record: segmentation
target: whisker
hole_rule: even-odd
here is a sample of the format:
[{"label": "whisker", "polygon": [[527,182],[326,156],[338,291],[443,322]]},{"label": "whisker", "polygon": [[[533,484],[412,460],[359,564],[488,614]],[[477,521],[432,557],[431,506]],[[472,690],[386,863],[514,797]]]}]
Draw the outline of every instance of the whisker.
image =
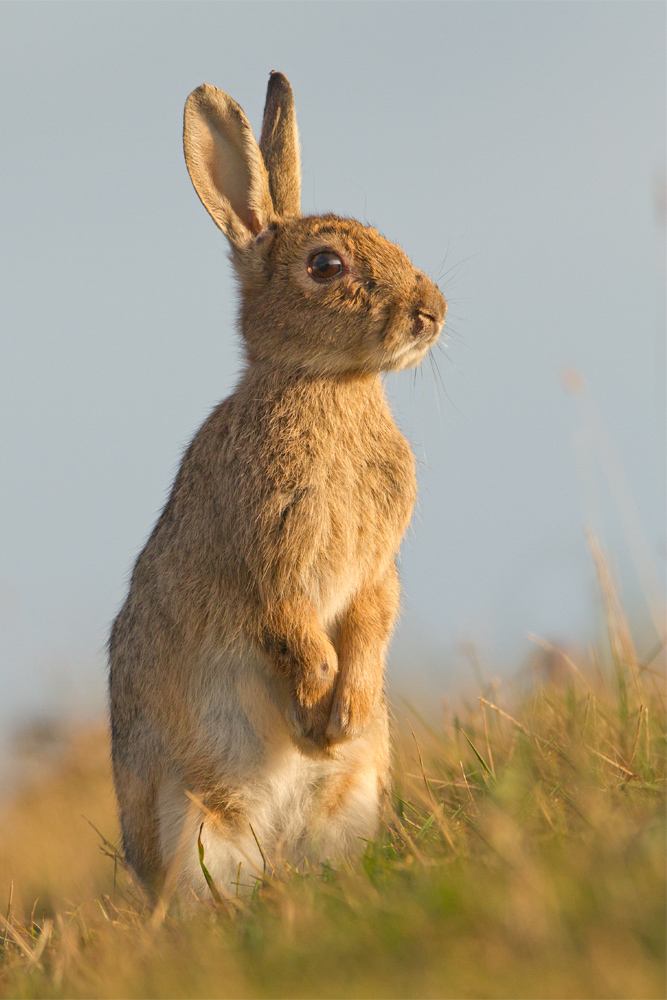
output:
[{"label": "whisker", "polygon": [[[463,276],[460,272],[459,274],[453,275],[443,286],[441,290],[447,299],[450,302],[450,290],[456,286],[459,283]],[[465,299],[457,301],[466,301]]]},{"label": "whisker", "polygon": [[[440,264],[437,269],[437,271],[439,274],[446,262],[450,252],[451,236],[448,240],[447,247],[445,254]],[[431,274],[429,276],[437,285],[437,279],[433,279]]]},{"label": "whisker", "polygon": [[[434,358],[435,367],[442,389],[447,400],[460,416],[464,416],[460,409],[455,404],[447,389],[439,369],[436,358]],[[455,368],[455,370],[461,374],[460,369],[452,362],[450,358],[445,355],[450,364]]]},{"label": "whisker", "polygon": [[435,364],[431,349],[429,349],[428,354],[429,361],[434,379],[434,384],[436,392],[436,403],[438,411],[441,429],[445,431],[445,426],[443,418],[443,411],[441,407],[441,400],[440,389],[437,378]]},{"label": "whisker", "polygon": [[478,251],[471,254],[459,261],[453,265],[448,269],[442,273],[438,273],[438,277],[436,280],[436,284],[446,276],[446,275],[460,267],[467,262],[472,259],[479,255],[480,251]]},{"label": "whisker", "polygon": [[469,346],[466,336],[454,327],[447,326],[446,331],[437,343],[437,346],[441,349],[445,351],[448,343],[454,340],[459,343]]},{"label": "whisker", "polygon": [[421,416],[422,430],[421,434],[422,444],[422,450],[424,457],[424,465],[427,466],[428,462],[425,449],[424,417],[424,386],[423,367],[421,364],[419,368],[421,379]]}]

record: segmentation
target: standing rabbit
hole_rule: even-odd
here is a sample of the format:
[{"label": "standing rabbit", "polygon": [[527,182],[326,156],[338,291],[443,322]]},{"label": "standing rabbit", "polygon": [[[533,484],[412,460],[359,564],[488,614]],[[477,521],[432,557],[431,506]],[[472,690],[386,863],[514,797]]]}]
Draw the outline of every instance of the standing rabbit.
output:
[{"label": "standing rabbit", "polygon": [[348,857],[375,835],[389,768],[388,714],[383,689],[385,655],[400,599],[395,559],[417,495],[413,455],[387,407],[380,374],[418,364],[439,336],[447,306],[442,294],[401,252],[370,226],[332,215],[303,217],[300,213],[299,145],[291,86],[281,73],[271,73],[259,147],[241,108],[221,90],[203,84],[187,98],[184,123],[185,160],[198,197],[229,241],[241,295],[240,326],[246,361],[235,392],[212,411],[185,453],[168,502],[134,568],[128,597],[113,626],[109,645],[113,768],[126,858],[152,896],[161,892],[166,876],[204,896],[208,892],[196,850],[200,826],[206,866],[223,895],[253,882],[266,863]]}]

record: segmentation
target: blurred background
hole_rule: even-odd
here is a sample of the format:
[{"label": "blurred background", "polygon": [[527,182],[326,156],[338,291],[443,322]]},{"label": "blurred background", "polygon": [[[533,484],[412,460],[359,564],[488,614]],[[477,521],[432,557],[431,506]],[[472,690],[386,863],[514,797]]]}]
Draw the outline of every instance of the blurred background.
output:
[{"label": "blurred background", "polygon": [[0,6],[1,256],[2,557],[0,574],[0,733],[33,716],[100,714],[105,704],[105,642],[133,564],[166,498],[183,450],[211,408],[232,390],[239,370],[235,293],[225,243],[198,201],[184,166],[181,144],[182,108],[189,91],[205,80],[229,92],[241,104],[258,134],[269,70],[283,70],[294,85],[303,151],[303,211],[347,213],[375,225],[439,283],[450,303],[445,343],[420,370],[387,378],[395,412],[419,459],[420,503],[402,551],[404,611],[391,654],[390,677],[395,693],[446,692],[473,668],[488,677],[516,671],[531,653],[528,632],[565,646],[594,642],[599,616],[595,572],[583,529],[588,525],[613,556],[641,658],[659,648],[665,565],[665,354],[664,325],[665,6],[653,2],[493,3],[5,3]]}]

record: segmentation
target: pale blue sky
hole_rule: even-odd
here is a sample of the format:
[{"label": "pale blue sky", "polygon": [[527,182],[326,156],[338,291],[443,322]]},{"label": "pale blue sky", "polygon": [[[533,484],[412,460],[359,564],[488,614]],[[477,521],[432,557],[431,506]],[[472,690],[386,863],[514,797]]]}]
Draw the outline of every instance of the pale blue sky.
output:
[{"label": "pale blue sky", "polygon": [[[60,706],[104,704],[104,645],[109,624],[123,598],[128,573],[162,506],[183,449],[212,406],[232,389],[238,368],[234,292],[224,239],[208,219],[191,186],[181,152],[181,112],[188,93],[204,80],[232,93],[258,131],[268,72],[281,69],[294,85],[303,147],[303,209],[361,216],[402,245],[417,265],[437,278],[444,257],[452,330],[446,357],[436,355],[447,395],[438,401],[431,368],[387,380],[398,416],[421,461],[419,510],[403,551],[405,607],[392,661],[395,678],[428,673],[443,693],[460,665],[459,642],[476,641],[489,672],[515,670],[529,652],[526,631],[575,642],[593,637],[596,620],[592,567],[583,536],[584,502],[572,444],[581,417],[558,379],[567,365],[580,369],[626,473],[659,576],[664,573],[664,236],[654,194],[665,159],[665,6],[657,1],[500,3],[3,3],[0,7],[1,256],[2,560],[0,567],[0,720]],[[607,544],[614,551],[643,650],[655,643],[624,539],[623,525],[597,472]]]}]

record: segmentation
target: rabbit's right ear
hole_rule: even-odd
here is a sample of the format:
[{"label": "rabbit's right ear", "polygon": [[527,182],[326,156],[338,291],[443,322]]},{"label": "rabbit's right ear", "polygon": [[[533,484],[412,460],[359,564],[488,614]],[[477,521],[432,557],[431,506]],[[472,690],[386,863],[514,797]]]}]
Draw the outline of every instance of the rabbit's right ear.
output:
[{"label": "rabbit's right ear", "polygon": [[259,148],[243,111],[227,94],[208,84],[203,84],[190,94],[185,106],[184,123],[184,148],[186,164],[193,184],[202,202],[216,224],[226,235],[234,247],[241,249],[255,235],[267,226],[274,214],[267,173]]},{"label": "rabbit's right ear", "polygon": [[301,181],[299,140],[292,88],[284,74],[273,71],[270,75],[267,91],[263,121],[259,146],[268,172],[271,194],[276,213],[281,216],[300,216],[300,189]]}]

